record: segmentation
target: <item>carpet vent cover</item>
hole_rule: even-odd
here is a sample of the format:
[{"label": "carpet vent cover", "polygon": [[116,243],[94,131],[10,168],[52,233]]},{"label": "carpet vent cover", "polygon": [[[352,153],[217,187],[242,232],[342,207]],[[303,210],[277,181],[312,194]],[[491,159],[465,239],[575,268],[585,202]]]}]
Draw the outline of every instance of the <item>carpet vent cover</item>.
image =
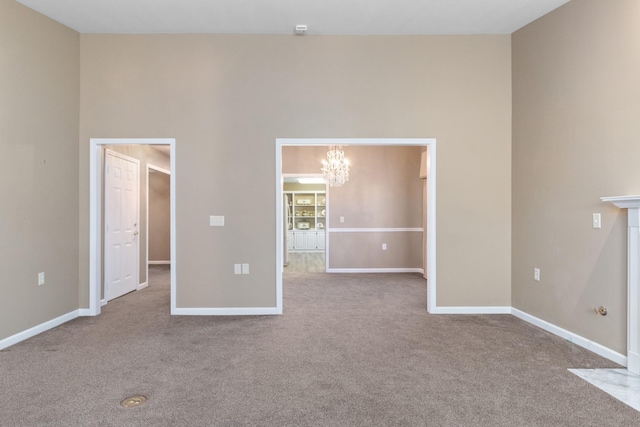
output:
[{"label": "carpet vent cover", "polygon": [[130,408],[140,406],[144,404],[147,400],[147,396],[138,395],[136,396],[128,397],[121,401],[121,406],[125,407],[126,408]]}]

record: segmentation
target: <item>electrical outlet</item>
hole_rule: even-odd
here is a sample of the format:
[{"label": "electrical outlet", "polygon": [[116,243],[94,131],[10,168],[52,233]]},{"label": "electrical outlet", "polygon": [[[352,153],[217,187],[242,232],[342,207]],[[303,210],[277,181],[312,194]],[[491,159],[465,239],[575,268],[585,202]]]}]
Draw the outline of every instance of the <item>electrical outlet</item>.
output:
[{"label": "electrical outlet", "polygon": [[44,272],[40,272],[39,274],[38,272],[38,285],[41,286],[45,284],[45,274]]},{"label": "electrical outlet", "polygon": [[241,265],[242,264],[234,264],[234,274],[242,274]]},{"label": "electrical outlet", "polygon": [[540,281],[540,269],[538,268],[534,268],[534,280],[536,281]]},{"label": "electrical outlet", "polygon": [[387,245],[388,244],[384,243],[382,245],[382,250],[386,251],[387,249]]},{"label": "electrical outlet", "polygon": [[340,223],[344,223],[345,221],[345,220],[344,216],[340,216],[339,219]]}]

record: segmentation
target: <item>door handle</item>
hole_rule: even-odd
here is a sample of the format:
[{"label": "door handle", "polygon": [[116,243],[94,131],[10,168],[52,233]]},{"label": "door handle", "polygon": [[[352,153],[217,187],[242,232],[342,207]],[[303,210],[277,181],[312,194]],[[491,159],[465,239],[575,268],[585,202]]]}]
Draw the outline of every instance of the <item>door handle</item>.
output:
[{"label": "door handle", "polygon": [[138,231],[133,231],[135,232],[132,234],[137,235],[139,234]]}]

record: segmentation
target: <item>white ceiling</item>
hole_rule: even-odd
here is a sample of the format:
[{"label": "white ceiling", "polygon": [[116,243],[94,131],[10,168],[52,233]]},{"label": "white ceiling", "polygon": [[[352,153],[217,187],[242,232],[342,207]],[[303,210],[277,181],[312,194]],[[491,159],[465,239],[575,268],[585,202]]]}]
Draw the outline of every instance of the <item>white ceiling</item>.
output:
[{"label": "white ceiling", "polygon": [[27,6],[82,33],[202,33],[293,34],[295,25],[305,23],[308,27],[307,34],[348,34],[361,35],[382,34],[509,34],[564,4],[570,0],[54,0],[16,0]]}]

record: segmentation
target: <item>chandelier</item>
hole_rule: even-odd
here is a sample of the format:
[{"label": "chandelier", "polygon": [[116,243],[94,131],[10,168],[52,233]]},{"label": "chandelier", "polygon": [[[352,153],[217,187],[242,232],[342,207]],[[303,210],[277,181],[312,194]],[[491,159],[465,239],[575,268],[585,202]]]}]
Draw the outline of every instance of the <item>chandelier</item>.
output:
[{"label": "chandelier", "polygon": [[349,171],[350,167],[349,162],[344,156],[344,151],[342,150],[342,146],[331,145],[327,154],[327,159],[322,159],[322,166],[321,170],[325,180],[331,187],[337,187],[343,185],[349,178]]}]

